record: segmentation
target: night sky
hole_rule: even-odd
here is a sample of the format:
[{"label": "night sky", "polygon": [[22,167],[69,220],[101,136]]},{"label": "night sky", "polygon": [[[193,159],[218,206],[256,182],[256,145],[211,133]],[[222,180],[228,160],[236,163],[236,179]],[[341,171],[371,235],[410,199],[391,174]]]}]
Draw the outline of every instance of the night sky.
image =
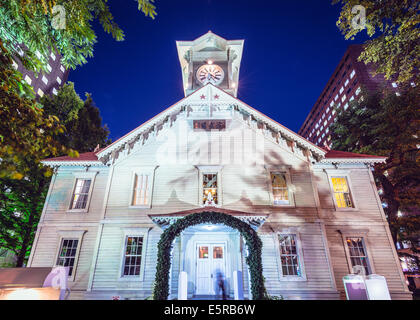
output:
[{"label": "night sky", "polygon": [[114,141],[184,97],[181,72],[176,49],[175,40],[193,40],[210,30],[227,39],[244,39],[245,43],[240,72],[238,98],[294,131],[297,132],[350,43],[362,43],[366,37],[359,37],[353,41],[345,40],[335,24],[340,10],[338,5],[333,6],[329,0],[284,1],[194,0],[156,0],[158,14],[155,20],[146,17],[137,10],[137,3],[132,0],[110,0],[109,5],[116,21],[125,32],[125,42],[116,42],[110,35],[103,32],[100,26],[94,25],[98,38],[93,58],[89,59],[87,64],[70,72],[69,80],[75,83],[76,90],[83,99],[85,92],[89,92],[100,109],[103,120],[109,127]]}]

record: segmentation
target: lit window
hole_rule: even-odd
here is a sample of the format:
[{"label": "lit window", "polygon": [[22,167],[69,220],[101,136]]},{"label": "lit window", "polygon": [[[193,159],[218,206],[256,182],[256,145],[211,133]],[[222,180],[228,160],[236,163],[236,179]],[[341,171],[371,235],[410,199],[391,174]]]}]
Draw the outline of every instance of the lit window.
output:
[{"label": "lit window", "polygon": [[336,102],[339,97],[337,94],[334,99]]},{"label": "lit window", "polygon": [[149,176],[145,174],[135,174],[134,179],[133,193],[132,204],[134,206],[141,206],[148,205],[149,201],[149,195],[148,191],[149,183]]},{"label": "lit window", "polygon": [[344,86],[347,86],[349,84],[349,80],[347,79],[344,84]]},{"label": "lit window", "polygon": [[346,110],[348,107],[349,106],[347,102],[344,106],[344,110]]},{"label": "lit window", "polygon": [[280,252],[280,256],[282,269],[282,276],[296,276],[300,277],[302,274],[298,253],[297,240],[295,234],[279,234],[278,236]]},{"label": "lit window", "polygon": [[27,74],[24,79],[30,86],[31,84],[32,80]]},{"label": "lit window", "polygon": [[43,90],[39,89],[38,89],[37,93],[41,98],[44,94]]},{"label": "lit window", "polygon": [[397,88],[398,87],[397,83],[393,82],[392,83],[392,87]]},{"label": "lit window", "polygon": [[353,70],[350,75],[350,79],[352,79],[353,78],[355,74],[355,70]]},{"label": "lit window", "polygon": [[329,131],[329,128],[327,128],[325,132],[326,133],[330,132]]},{"label": "lit window", "polygon": [[48,84],[48,80],[44,75],[42,78],[42,81],[46,84]]},{"label": "lit window", "polygon": [[327,114],[330,110],[330,107],[327,107],[326,112]]},{"label": "lit window", "polygon": [[340,94],[344,91],[344,87],[341,87],[339,92]]},{"label": "lit window", "polygon": [[281,204],[290,204],[289,198],[289,194],[287,185],[286,174],[284,173],[271,173],[271,180],[273,192],[273,200],[274,204],[278,205]]},{"label": "lit window", "polygon": [[57,81],[60,85],[62,81],[61,81],[60,77],[57,77]]},{"label": "lit window", "polygon": [[335,115],[336,111],[334,109],[332,112],[332,115]]},{"label": "lit window", "polygon": [[325,133],[323,133],[322,136],[323,139],[325,137]]},{"label": "lit window", "polygon": [[358,96],[361,91],[361,89],[362,88],[358,87],[355,92],[356,96],[357,94]]},{"label": "lit window", "polygon": [[51,57],[55,62],[56,57],[54,53],[52,51],[50,55]]},{"label": "lit window", "polygon": [[319,124],[316,124],[315,127],[316,130],[319,126]]},{"label": "lit window", "polygon": [[348,100],[350,101],[353,101],[354,100],[354,96],[350,96],[352,97]]},{"label": "lit window", "polygon": [[322,131],[324,128],[324,126],[321,126],[320,130]]},{"label": "lit window", "polygon": [[62,240],[59,253],[57,260],[56,265],[59,266],[69,267],[69,276],[71,276],[73,271],[77,250],[79,240],[77,239],[62,239]]},{"label": "lit window", "polygon": [[39,58],[37,59],[41,59],[41,55],[39,51],[37,50],[35,53],[35,55]]},{"label": "lit window", "polygon": [[333,100],[330,104],[331,108],[334,104],[334,103]]},{"label": "lit window", "polygon": [[364,268],[365,272],[366,276],[367,275],[371,272],[370,271],[367,254],[366,255],[366,250],[364,245],[364,241],[362,237],[347,237],[346,240],[349,252],[351,264],[353,270],[354,272],[358,265],[358,267]]},{"label": "lit window", "polygon": [[18,69],[18,65],[13,59],[12,62],[13,60],[12,64],[13,68],[17,70]]},{"label": "lit window", "polygon": [[63,65],[62,66],[61,64],[60,69],[64,74],[65,70],[65,69]]},{"label": "lit window", "polygon": [[55,95],[59,94],[57,93],[59,92],[55,89],[57,88],[53,88],[52,93]]},{"label": "lit window", "polygon": [[346,177],[332,177],[332,182],[334,195],[336,203],[338,208],[352,208],[353,206],[351,196]]},{"label": "lit window", "polygon": [[137,236],[126,236],[126,242],[124,258],[123,276],[136,276],[140,275],[140,270],[142,257],[143,237]]},{"label": "lit window", "polygon": [[52,66],[51,68],[50,64],[47,64],[47,68],[48,72],[51,72],[52,70]]},{"label": "lit window", "polygon": [[396,92],[396,96],[400,96],[401,94],[398,92]]},{"label": "lit window", "polygon": [[324,124],[324,127],[327,123],[327,120],[325,120],[323,124]]},{"label": "lit window", "polygon": [[217,173],[214,173],[210,174],[203,174],[203,204],[208,205],[213,205],[218,204],[218,192]]},{"label": "lit window", "polygon": [[346,98],[346,95],[343,95],[341,99],[341,102],[344,102]]},{"label": "lit window", "polygon": [[86,209],[91,183],[91,179],[77,179],[73,195],[70,209]]},{"label": "lit window", "polygon": [[331,115],[330,115],[327,120],[329,121],[331,119]]}]

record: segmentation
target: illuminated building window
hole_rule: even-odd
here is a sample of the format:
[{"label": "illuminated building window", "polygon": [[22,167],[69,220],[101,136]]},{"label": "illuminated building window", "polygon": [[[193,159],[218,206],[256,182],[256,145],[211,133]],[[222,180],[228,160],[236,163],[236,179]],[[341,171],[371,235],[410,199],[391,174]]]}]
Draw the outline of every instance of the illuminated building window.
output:
[{"label": "illuminated building window", "polygon": [[48,84],[48,79],[44,76],[42,76],[42,81],[46,84]]},{"label": "illuminated building window", "polygon": [[346,237],[346,242],[349,252],[349,256],[351,264],[352,270],[353,272],[357,272],[357,268],[363,268],[366,275],[370,274],[370,269],[367,255],[363,237]]},{"label": "illuminated building window", "polygon": [[145,206],[149,204],[149,191],[148,193],[150,181],[149,180],[149,175],[143,174],[139,174],[135,173],[134,178],[133,192],[132,203],[130,203],[134,206]]},{"label": "illuminated building window", "polygon": [[273,196],[273,203],[276,205],[284,205],[284,204],[288,205],[290,204],[289,193],[287,183],[286,174],[284,173],[271,173],[271,180]]},{"label": "illuminated building window", "polygon": [[140,270],[142,257],[143,237],[137,236],[127,236],[126,241],[124,257],[123,276],[140,276]]},{"label": "illuminated building window", "polygon": [[346,98],[346,95],[343,95],[341,101],[342,102],[344,102]]},{"label": "illuminated building window", "polygon": [[355,70],[353,70],[350,75],[350,79],[352,79],[353,78],[355,74]]},{"label": "illuminated building window", "polygon": [[51,72],[52,70],[52,66],[51,68],[50,64],[47,64],[47,68],[48,72]]},{"label": "illuminated building window", "polygon": [[56,57],[54,53],[52,51],[50,55],[51,57],[55,62]]},{"label": "illuminated building window", "polygon": [[59,92],[55,89],[57,88],[53,88],[52,93],[55,95],[59,94],[57,93]]},{"label": "illuminated building window", "polygon": [[361,89],[362,88],[358,87],[355,92],[356,96],[357,94],[358,96],[361,91]]},{"label": "illuminated building window", "polygon": [[353,204],[351,197],[350,191],[348,185],[347,178],[345,177],[331,177],[332,183],[335,201],[338,208],[350,208],[354,207]]},{"label": "illuminated building window", "polygon": [[77,239],[64,239],[63,237],[61,244],[59,254],[58,256],[56,265],[59,266],[69,267],[69,276],[73,275],[72,274],[75,262],[78,245],[79,240]]},{"label": "illuminated building window", "polygon": [[204,173],[203,176],[203,198],[202,203],[205,205],[217,205],[218,203],[218,188],[217,173]]},{"label": "illuminated building window", "polygon": [[39,89],[38,89],[37,93],[41,98],[44,94],[43,90]]},{"label": "illuminated building window", "polygon": [[91,179],[78,179],[77,178],[75,187],[72,198],[71,205],[70,209],[86,209],[89,196],[90,189],[91,183]]},{"label": "illuminated building window", "polygon": [[61,84],[62,81],[61,81],[60,77],[56,77],[58,78],[56,79],[59,84]]},{"label": "illuminated building window", "polygon": [[282,276],[297,276],[299,277],[303,275],[301,270],[298,252],[297,239],[295,234],[279,234],[278,237],[279,243],[281,264],[282,270]]},{"label": "illuminated building window", "polygon": [[345,88],[341,87],[339,92],[340,94],[343,93],[344,89]]},{"label": "illuminated building window", "polygon": [[349,81],[348,79],[347,79],[344,84],[346,87],[348,85]]},{"label": "illuminated building window", "polygon": [[65,69],[63,65],[62,66],[61,64],[60,69],[64,74],[65,70]]}]

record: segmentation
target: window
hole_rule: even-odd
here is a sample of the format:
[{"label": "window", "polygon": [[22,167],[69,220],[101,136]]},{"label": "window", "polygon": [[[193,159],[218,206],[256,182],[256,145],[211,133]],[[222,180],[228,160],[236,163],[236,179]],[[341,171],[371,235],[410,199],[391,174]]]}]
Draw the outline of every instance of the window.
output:
[{"label": "window", "polygon": [[344,102],[346,98],[346,95],[343,95],[341,99],[341,102]]},{"label": "window", "polygon": [[31,84],[32,80],[27,74],[24,79],[30,86]]},{"label": "window", "polygon": [[52,93],[55,95],[59,94],[57,93],[59,92],[55,89],[57,88],[53,88]]},{"label": "window", "polygon": [[353,78],[355,74],[355,70],[352,70],[351,74],[350,75],[350,79],[352,79]]},{"label": "window", "polygon": [[50,55],[51,57],[55,62],[56,57],[54,53],[52,51]]},{"label": "window", "polygon": [[302,274],[298,253],[296,234],[279,234],[278,236],[280,252],[280,256],[282,271],[283,276],[296,276],[300,277]]},{"label": "window", "polygon": [[218,204],[218,194],[217,190],[218,186],[217,179],[217,173],[204,173],[203,176],[203,204],[206,205],[213,205]]},{"label": "window", "polygon": [[358,87],[355,92],[356,96],[357,94],[358,96],[361,91],[361,89],[362,88]]},{"label": "window", "polygon": [[355,266],[360,266],[364,268],[364,269],[367,276],[370,272],[370,268],[369,266],[367,253],[364,245],[364,241],[363,237],[346,237],[346,241],[349,252],[349,256],[351,264],[351,266],[353,270],[351,271],[355,272],[357,267]]},{"label": "window", "polygon": [[398,87],[397,83],[393,82],[392,83],[392,87],[397,88]]},{"label": "window", "polygon": [[337,94],[334,99],[336,102],[339,97]]},{"label": "window", "polygon": [[226,129],[226,120],[194,120],[193,122],[193,126],[195,130],[203,130],[207,131],[214,130],[218,130],[220,131]]},{"label": "window", "polygon": [[18,68],[18,64],[13,60],[12,59],[12,64],[13,68],[17,70]]},{"label": "window", "polygon": [[349,81],[348,79],[347,79],[344,84],[346,87],[348,85]]},{"label": "window", "polygon": [[39,89],[38,89],[37,93],[41,98],[44,94],[43,90]]},{"label": "window", "polygon": [[60,69],[64,74],[65,70],[65,69],[63,65],[60,65]]},{"label": "window", "polygon": [[52,66],[51,68],[50,64],[47,64],[47,68],[48,72],[51,72],[52,70]]},{"label": "window", "polygon": [[351,196],[346,177],[332,177],[331,179],[332,183],[335,201],[338,208],[352,208],[354,207],[352,201]]},{"label": "window", "polygon": [[61,81],[60,77],[56,77],[58,78],[56,79],[59,84],[61,84],[62,81]]},{"label": "window", "polygon": [[89,196],[89,193],[92,179],[76,179],[76,183],[72,198],[71,205],[70,209],[74,210],[75,209],[86,209]]},{"label": "window", "polygon": [[67,239],[63,238],[62,240],[56,265],[59,266],[69,267],[69,276],[72,276],[75,263],[77,250],[79,241],[78,239]]},{"label": "window", "polygon": [[44,76],[42,76],[42,80],[47,86],[48,82],[48,79]]},{"label": "window", "polygon": [[288,186],[287,188],[287,183],[286,174],[284,173],[271,173],[271,180],[273,196],[273,202],[275,205],[290,204]]},{"label": "window", "polygon": [[126,236],[126,242],[124,258],[123,272],[123,276],[139,276],[140,274],[141,261],[142,257],[143,237],[137,236]]},{"label": "window", "polygon": [[344,90],[343,86],[342,88],[341,86],[339,93],[342,94]]},{"label": "window", "polygon": [[150,175],[135,173],[134,178],[133,194],[132,203],[130,203],[134,206],[147,206],[149,203],[149,191],[148,193],[150,181],[149,176]]},{"label": "window", "polygon": [[349,106],[347,102],[344,106],[344,110],[346,110],[348,107]]}]

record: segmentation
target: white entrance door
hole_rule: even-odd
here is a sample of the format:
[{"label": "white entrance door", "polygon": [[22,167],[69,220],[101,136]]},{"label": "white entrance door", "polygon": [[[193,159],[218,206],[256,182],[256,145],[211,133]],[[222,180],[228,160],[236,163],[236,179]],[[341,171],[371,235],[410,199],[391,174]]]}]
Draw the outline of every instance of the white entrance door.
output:
[{"label": "white entrance door", "polygon": [[196,253],[197,260],[196,279],[196,295],[215,295],[215,290],[217,278],[217,275],[220,271],[225,277],[226,254],[225,250],[226,246],[222,243],[201,243],[197,244]]}]

